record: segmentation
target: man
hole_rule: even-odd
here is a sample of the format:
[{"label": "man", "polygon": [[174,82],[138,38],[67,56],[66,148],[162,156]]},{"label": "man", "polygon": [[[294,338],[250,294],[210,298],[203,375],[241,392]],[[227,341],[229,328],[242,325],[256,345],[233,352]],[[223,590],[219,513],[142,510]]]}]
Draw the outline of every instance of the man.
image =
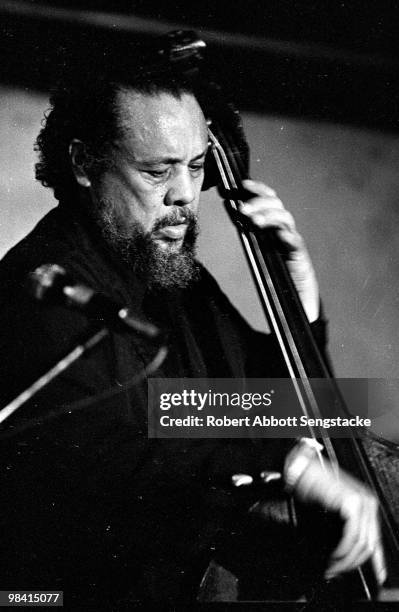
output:
[{"label": "man", "polygon": [[[330,555],[325,574],[327,579],[349,571],[380,551],[377,505],[369,491],[346,473],[337,479],[331,469],[321,469],[314,449],[305,442],[203,440],[151,440],[147,439],[145,384],[130,387],[128,382],[152,360],[153,349],[147,341],[114,329],[105,340],[22,408],[2,441],[1,575],[3,589],[61,589],[70,609],[89,608],[121,609],[124,601],[149,601],[187,603],[195,599],[201,577],[212,556],[223,558],[223,552],[260,493],[233,489],[233,474],[258,474],[265,469],[281,470],[296,499],[331,510],[343,519],[342,537]],[[59,305],[37,303],[25,292],[28,273],[47,262],[59,264],[75,279],[129,307],[136,316],[145,318],[169,332],[169,355],[155,375],[162,377],[277,377],[287,375],[274,339],[254,332],[237,313],[207,271],[194,259],[197,216],[208,144],[206,119],[189,85],[175,75],[138,72],[128,82],[101,69],[72,82],[65,82],[52,99],[52,108],[38,139],[37,178],[53,189],[60,205],[48,214],[26,239],[9,252],[0,266],[3,373],[2,406],[103,323]],[[252,195],[240,210],[256,228],[275,228],[288,259],[288,266],[320,346],[324,346],[324,323],[319,317],[318,289],[311,261],[293,220],[272,189],[257,181],[245,181],[244,186]],[[63,405],[67,408],[59,418],[48,418]]]}]

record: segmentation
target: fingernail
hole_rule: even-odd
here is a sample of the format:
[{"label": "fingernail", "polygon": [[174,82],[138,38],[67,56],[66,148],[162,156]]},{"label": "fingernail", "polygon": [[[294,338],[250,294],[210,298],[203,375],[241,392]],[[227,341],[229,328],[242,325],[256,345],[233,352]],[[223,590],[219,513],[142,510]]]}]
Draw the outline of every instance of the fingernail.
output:
[{"label": "fingernail", "polygon": [[267,484],[274,481],[281,480],[283,475],[279,472],[271,471],[264,471],[260,473],[260,477],[262,481],[266,484]]},{"label": "fingernail", "polygon": [[244,474],[235,474],[231,477],[232,483],[235,487],[246,486],[250,485],[253,483],[253,479],[250,475]]}]

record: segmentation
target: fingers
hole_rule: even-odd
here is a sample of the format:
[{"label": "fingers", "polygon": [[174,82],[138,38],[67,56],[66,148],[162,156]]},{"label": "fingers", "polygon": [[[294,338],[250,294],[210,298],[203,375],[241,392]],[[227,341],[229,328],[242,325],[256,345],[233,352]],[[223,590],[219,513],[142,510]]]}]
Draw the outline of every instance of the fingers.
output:
[{"label": "fingers", "polygon": [[381,539],[379,539],[375,550],[371,558],[372,565],[379,585],[383,585],[387,578],[387,573],[385,557],[383,550]]},{"label": "fingers", "polygon": [[328,463],[322,468],[318,461],[313,460],[308,465],[295,486],[294,494],[303,501],[311,503],[316,502],[326,509],[338,513],[342,518],[344,523],[342,535],[339,543],[331,555],[325,575],[327,579],[355,569],[371,558],[377,578],[382,584],[386,576],[384,557],[382,549],[380,529],[378,514],[378,504],[375,497],[371,493],[362,483],[340,469],[339,477],[334,473]]},{"label": "fingers", "polygon": [[373,497],[369,494],[362,491],[351,496],[348,494],[342,505],[340,512],[345,521],[342,538],[339,544],[331,556],[330,563],[326,573],[326,578],[331,578],[341,573],[351,571],[363,564],[366,560],[370,558],[380,541],[377,514],[377,505]]},{"label": "fingers", "polygon": [[263,197],[269,197],[278,199],[275,190],[263,183],[262,182],[249,179],[244,179],[242,183],[245,189],[256,195]]},{"label": "fingers", "polygon": [[[276,193],[273,189],[262,183],[250,180],[243,180],[243,187],[253,195],[253,196],[242,205],[242,212],[246,214],[253,211],[260,211],[264,209],[277,209],[285,211],[282,201],[278,198]],[[291,216],[292,222],[293,224],[293,220]]]},{"label": "fingers", "polygon": [[254,196],[240,206],[240,212],[250,220],[253,226],[259,229],[274,229],[279,242],[279,250],[285,255],[287,267],[296,288],[309,321],[315,321],[319,315],[319,302],[318,287],[312,264],[302,238],[296,229],[294,218],[285,208],[273,189],[260,182],[245,179],[242,186]]},{"label": "fingers", "polygon": [[300,249],[303,241],[296,231],[294,217],[284,207],[282,202],[277,196],[275,191],[263,183],[249,180],[245,180],[242,185],[255,196],[241,205],[240,212],[250,219],[253,224],[260,229],[273,228],[277,230],[277,235],[280,241],[290,250]]},{"label": "fingers", "polygon": [[269,208],[265,206],[265,200],[256,197],[252,202],[241,206],[240,212],[249,218],[254,225],[260,229],[265,229],[270,228],[276,229],[276,235],[280,241],[289,251],[299,249],[302,245],[302,239],[295,229],[295,223],[291,214],[283,208]]}]

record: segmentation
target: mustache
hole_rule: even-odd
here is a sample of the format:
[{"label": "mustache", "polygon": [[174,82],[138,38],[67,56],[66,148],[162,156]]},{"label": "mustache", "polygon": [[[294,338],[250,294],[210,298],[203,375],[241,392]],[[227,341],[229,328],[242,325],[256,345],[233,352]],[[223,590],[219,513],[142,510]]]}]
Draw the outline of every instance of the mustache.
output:
[{"label": "mustache", "polygon": [[197,216],[194,212],[189,209],[186,210],[182,209],[178,209],[172,211],[162,218],[155,222],[151,232],[155,232],[165,227],[183,224],[187,224],[189,227],[195,225],[197,221]]}]

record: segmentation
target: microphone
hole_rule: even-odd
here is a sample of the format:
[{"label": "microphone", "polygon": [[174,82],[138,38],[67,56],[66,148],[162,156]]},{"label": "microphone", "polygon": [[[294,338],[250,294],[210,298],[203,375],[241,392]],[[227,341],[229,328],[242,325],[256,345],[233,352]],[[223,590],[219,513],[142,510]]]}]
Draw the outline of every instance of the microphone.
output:
[{"label": "microphone", "polygon": [[31,295],[38,300],[76,308],[86,313],[90,318],[102,318],[109,324],[123,329],[136,332],[153,342],[160,344],[164,339],[163,334],[160,329],[151,323],[132,316],[128,309],[118,304],[108,297],[96,292],[88,286],[75,282],[65,269],[57,264],[43,264],[28,275],[28,290]]}]

